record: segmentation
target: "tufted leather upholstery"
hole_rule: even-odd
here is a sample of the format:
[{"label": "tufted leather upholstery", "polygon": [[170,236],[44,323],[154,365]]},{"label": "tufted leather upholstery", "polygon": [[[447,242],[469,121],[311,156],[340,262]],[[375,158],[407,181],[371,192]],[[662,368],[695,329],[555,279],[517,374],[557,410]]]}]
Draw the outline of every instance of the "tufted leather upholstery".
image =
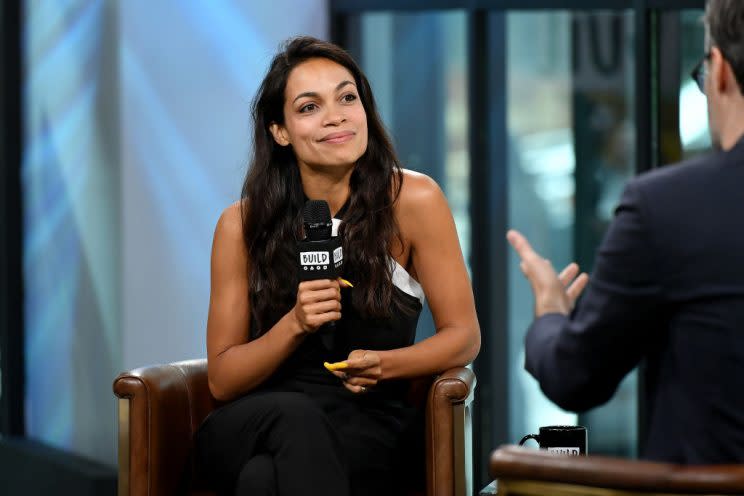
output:
[{"label": "tufted leather upholstery", "polygon": [[[208,387],[206,359],[198,359],[162,365],[149,366],[122,373],[114,381],[113,388],[119,402],[119,496],[159,496],[181,494],[193,496],[207,496],[213,494],[199,478],[192,456],[192,437],[202,420],[220,404],[211,395]],[[469,405],[472,401],[476,378],[469,368],[454,368],[431,380],[412,381],[411,394],[413,400],[426,401],[426,484],[427,496],[461,496],[472,494],[470,457],[471,453]]]}]

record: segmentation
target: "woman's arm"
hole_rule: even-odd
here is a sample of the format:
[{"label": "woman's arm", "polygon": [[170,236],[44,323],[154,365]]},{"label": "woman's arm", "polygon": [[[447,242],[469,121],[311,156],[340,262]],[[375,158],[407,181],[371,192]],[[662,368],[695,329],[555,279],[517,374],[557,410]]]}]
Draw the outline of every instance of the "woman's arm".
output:
[{"label": "woman's arm", "polygon": [[435,335],[411,346],[387,351],[355,350],[349,355],[347,368],[334,373],[345,381],[347,388],[354,392],[364,392],[362,387],[373,386],[380,380],[425,376],[470,363],[476,356],[480,348],[480,331],[475,309],[473,293],[461,251],[453,218],[442,191],[432,179],[424,175],[406,171],[396,209],[396,217],[404,242],[410,246],[411,272],[422,285],[434,318],[436,329]]},{"label": "woman's arm", "polygon": [[413,272],[423,288],[434,319],[436,333],[431,337],[407,348],[380,352],[382,379],[422,376],[440,372],[453,367],[466,365],[476,357],[480,348],[480,330],[475,308],[473,293],[462,254],[453,217],[443,193],[437,184],[427,176],[406,170],[397,207],[397,220],[403,238],[409,245]]},{"label": "woman's arm", "polygon": [[250,263],[243,239],[243,231],[239,203],[235,203],[224,211],[219,220],[215,231],[211,259],[211,288],[207,332],[208,378],[210,390],[216,399],[229,400],[247,392],[264,382],[303,340],[305,335],[318,329],[323,323],[340,318],[340,294],[338,282],[325,280],[305,282],[299,285],[296,305],[270,329],[257,339],[250,341],[250,329],[249,278]]}]

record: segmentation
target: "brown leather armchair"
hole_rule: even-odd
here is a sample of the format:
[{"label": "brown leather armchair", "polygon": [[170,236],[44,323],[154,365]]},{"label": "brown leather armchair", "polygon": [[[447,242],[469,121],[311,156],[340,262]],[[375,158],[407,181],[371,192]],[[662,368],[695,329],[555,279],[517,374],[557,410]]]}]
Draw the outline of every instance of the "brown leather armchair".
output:
[{"label": "brown leather armchair", "polygon": [[[201,359],[140,368],[120,374],[114,381],[113,388],[118,400],[119,433],[118,438],[119,477],[118,496],[213,495],[199,478],[192,456],[192,437],[203,419],[220,404],[211,395],[208,387],[206,359]],[[429,390],[426,400],[426,496],[472,496],[472,448],[470,407],[476,382],[473,372],[467,368],[456,368],[447,371],[432,380],[412,383],[412,393]]]},{"label": "brown leather armchair", "polygon": [[744,465],[686,466],[664,463],[631,460],[593,455],[584,457],[570,457],[553,455],[541,450],[531,449],[509,445],[501,447],[491,454],[489,472],[497,480],[498,496],[536,496],[540,495],[571,496],[691,495],[696,494],[744,494]]}]

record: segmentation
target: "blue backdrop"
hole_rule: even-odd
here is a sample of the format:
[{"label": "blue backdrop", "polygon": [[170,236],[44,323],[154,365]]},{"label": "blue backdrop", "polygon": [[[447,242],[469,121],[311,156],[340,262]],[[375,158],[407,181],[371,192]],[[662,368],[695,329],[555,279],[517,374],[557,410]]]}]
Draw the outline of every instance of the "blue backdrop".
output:
[{"label": "blue backdrop", "polygon": [[110,383],[120,370],[147,364],[205,356],[205,327],[209,288],[209,254],[213,228],[222,210],[238,198],[250,147],[249,104],[274,52],[282,39],[302,33],[327,38],[327,10],[326,1],[145,1],[70,0],[53,2],[25,2],[25,100],[26,142],[22,172],[25,216],[24,257],[26,340],[26,423],[29,436],[107,463],[115,464],[115,402]]}]

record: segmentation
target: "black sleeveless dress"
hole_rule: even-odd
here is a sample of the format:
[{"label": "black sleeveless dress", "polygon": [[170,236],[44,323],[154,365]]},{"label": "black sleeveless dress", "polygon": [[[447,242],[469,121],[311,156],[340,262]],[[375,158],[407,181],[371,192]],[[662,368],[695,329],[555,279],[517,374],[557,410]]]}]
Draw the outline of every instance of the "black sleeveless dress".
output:
[{"label": "black sleeveless dress", "polygon": [[[411,405],[407,399],[408,381],[383,381],[363,395],[347,391],[339,379],[325,369],[322,362],[344,361],[352,350],[389,350],[412,345],[422,304],[421,298],[396,286],[393,293],[411,312],[396,311],[387,319],[365,319],[352,305],[352,288],[342,288],[342,318],[335,323],[330,343],[316,334],[309,335],[265,384],[214,412],[203,423],[196,435],[197,457],[208,478],[223,494],[268,495],[345,495],[402,494],[413,489],[424,489],[423,413],[420,406]],[[398,280],[409,275],[391,259]],[[252,325],[252,335],[258,332]]]}]

